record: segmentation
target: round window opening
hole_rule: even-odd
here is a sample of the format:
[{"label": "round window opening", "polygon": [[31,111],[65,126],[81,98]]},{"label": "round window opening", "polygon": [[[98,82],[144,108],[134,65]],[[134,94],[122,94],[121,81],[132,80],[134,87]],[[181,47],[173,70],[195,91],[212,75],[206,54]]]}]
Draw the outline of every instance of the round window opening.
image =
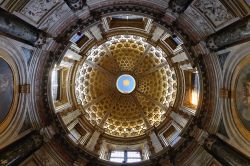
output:
[{"label": "round window opening", "polygon": [[120,92],[124,94],[128,94],[134,91],[136,84],[135,80],[132,76],[127,74],[122,74],[124,75],[119,76],[116,82],[116,86],[119,92]]}]

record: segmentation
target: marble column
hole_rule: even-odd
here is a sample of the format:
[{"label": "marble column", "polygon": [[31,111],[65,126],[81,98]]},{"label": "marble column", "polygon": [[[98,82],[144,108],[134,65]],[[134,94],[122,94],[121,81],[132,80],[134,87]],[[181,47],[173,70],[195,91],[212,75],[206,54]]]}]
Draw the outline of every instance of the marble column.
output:
[{"label": "marble column", "polygon": [[34,152],[42,146],[43,142],[43,137],[37,132],[32,132],[19,140],[0,150],[0,165],[17,165],[20,163],[28,157]]},{"label": "marble column", "polygon": [[250,164],[250,159],[245,156],[231,147],[231,146],[221,140],[217,137],[213,135],[210,135],[206,140],[205,138],[204,144],[203,144],[206,150],[211,154],[219,161],[224,165],[227,166],[249,166]]},{"label": "marble column", "polygon": [[227,46],[231,46],[237,44],[247,41],[250,37],[250,15],[242,20],[240,20],[226,27],[212,35],[208,37],[207,41],[207,46],[212,50],[217,50],[222,49]]},{"label": "marble column", "polygon": [[46,40],[46,36],[45,33],[29,24],[17,17],[7,12],[2,9],[0,9],[0,34],[2,34],[19,41],[28,43],[29,44],[36,46],[39,46],[44,44]]},{"label": "marble column", "polygon": [[64,0],[66,3],[71,9],[72,10],[74,11],[81,10],[84,6],[86,4],[86,0]]}]

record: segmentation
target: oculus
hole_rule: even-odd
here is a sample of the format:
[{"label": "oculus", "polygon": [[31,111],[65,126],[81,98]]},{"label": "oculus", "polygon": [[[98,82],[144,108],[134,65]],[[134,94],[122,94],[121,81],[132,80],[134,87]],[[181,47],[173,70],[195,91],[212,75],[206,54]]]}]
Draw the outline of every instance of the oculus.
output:
[{"label": "oculus", "polygon": [[127,74],[122,74],[124,75],[119,76],[116,82],[116,86],[119,91],[120,92],[124,94],[128,94],[134,91],[136,84],[135,80],[132,76]]}]

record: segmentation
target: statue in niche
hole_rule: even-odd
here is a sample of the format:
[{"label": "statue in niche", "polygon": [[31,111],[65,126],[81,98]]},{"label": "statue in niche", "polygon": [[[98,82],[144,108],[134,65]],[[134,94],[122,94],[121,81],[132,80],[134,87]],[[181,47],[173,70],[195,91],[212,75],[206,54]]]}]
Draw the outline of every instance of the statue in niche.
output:
[{"label": "statue in niche", "polygon": [[14,84],[13,74],[11,69],[7,62],[4,59],[0,58],[0,100],[0,123],[3,122],[7,115],[11,107],[13,98],[13,82]]}]

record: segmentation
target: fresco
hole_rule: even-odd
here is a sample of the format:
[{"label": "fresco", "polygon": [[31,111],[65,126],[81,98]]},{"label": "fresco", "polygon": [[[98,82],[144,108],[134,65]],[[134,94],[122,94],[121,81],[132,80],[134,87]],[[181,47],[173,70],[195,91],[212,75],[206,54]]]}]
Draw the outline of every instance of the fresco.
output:
[{"label": "fresco", "polygon": [[236,98],[237,112],[240,119],[244,126],[250,131],[250,65],[246,65],[241,71],[239,75],[236,89]]},{"label": "fresco", "polygon": [[7,116],[12,104],[13,96],[14,93],[13,88],[14,81],[13,79],[14,77],[11,69],[7,62],[4,59],[0,58],[0,123],[2,123]]}]

